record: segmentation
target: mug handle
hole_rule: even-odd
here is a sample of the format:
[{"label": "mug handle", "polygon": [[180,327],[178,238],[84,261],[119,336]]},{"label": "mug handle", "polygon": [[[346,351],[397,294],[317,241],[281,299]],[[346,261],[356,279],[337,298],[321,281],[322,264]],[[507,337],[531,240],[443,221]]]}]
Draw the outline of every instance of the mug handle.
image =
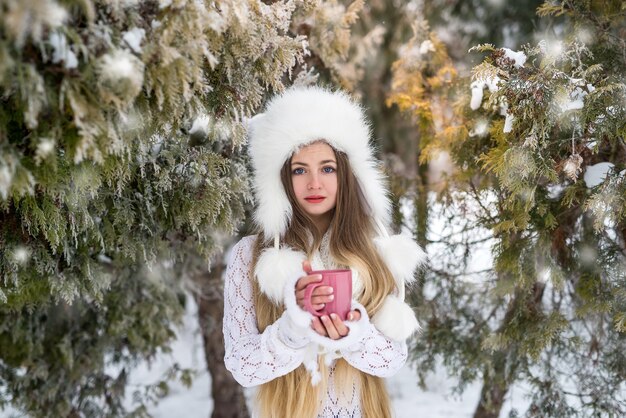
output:
[{"label": "mug handle", "polygon": [[319,282],[316,282],[318,283],[311,283],[307,285],[305,289],[304,300],[305,309],[312,314],[319,317],[323,314],[313,309],[311,301],[312,294],[316,287],[320,286],[323,283]]}]

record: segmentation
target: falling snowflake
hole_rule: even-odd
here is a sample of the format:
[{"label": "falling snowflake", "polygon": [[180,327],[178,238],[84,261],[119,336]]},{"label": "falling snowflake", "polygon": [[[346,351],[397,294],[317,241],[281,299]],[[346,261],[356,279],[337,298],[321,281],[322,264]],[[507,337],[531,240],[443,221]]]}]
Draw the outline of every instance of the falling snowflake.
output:
[{"label": "falling snowflake", "polygon": [[54,151],[55,147],[55,139],[45,138],[40,138],[40,139],[37,145],[36,152],[36,159],[37,163],[39,163]]},{"label": "falling snowflake", "polygon": [[20,247],[16,247],[13,251],[13,259],[15,263],[22,265],[26,264],[30,258],[30,250],[27,248],[23,246],[18,246]]},{"label": "falling snowflake", "polygon": [[489,125],[487,121],[483,119],[479,119],[475,124],[473,128],[468,135],[473,136],[484,136],[488,131]]},{"label": "falling snowflake", "polygon": [[0,195],[5,201],[8,197],[8,194],[11,187],[12,182],[13,174],[9,167],[5,165],[0,166]]}]

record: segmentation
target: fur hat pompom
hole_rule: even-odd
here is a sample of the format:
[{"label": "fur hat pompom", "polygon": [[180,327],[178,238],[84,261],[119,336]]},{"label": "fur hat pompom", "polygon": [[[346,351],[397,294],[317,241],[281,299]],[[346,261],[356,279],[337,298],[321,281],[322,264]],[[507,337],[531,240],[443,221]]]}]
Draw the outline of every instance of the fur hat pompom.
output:
[{"label": "fur hat pompom", "polygon": [[414,280],[414,273],[416,269],[424,264],[427,258],[426,254],[422,249],[411,237],[404,235],[395,235],[387,237],[379,237],[374,240],[380,255],[394,277],[399,288],[403,288],[405,284],[411,284]]},{"label": "fur hat pompom", "polygon": [[295,278],[303,275],[302,264],[306,257],[303,253],[287,248],[278,249],[274,248],[267,248],[260,255],[255,268],[255,273],[258,279],[260,290],[275,304],[280,305],[284,303],[284,293],[285,285]]},{"label": "fur hat pompom", "polygon": [[420,330],[419,324],[411,307],[394,295],[390,295],[385,298],[382,308],[372,318],[372,322],[379,331],[389,338],[396,341],[404,341],[414,333]]}]

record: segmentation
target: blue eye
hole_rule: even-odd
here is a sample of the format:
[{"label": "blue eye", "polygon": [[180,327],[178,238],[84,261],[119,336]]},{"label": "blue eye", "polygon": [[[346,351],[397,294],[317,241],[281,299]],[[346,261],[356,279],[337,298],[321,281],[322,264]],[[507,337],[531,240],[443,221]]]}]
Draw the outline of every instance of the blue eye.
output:
[{"label": "blue eye", "polygon": [[296,175],[305,173],[303,168],[297,168],[293,170],[292,169],[292,174],[296,174]]},{"label": "blue eye", "polygon": [[324,167],[323,170],[325,173],[331,173],[335,172],[335,168],[328,166],[326,167]]}]

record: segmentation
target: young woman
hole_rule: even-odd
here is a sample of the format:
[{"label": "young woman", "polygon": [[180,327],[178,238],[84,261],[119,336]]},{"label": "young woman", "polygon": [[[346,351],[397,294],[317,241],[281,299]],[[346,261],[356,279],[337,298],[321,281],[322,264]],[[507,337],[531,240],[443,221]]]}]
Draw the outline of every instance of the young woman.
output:
[{"label": "young woman", "polygon": [[[249,128],[249,146],[255,174],[254,185],[257,206],[255,220],[259,231],[257,235],[245,237],[234,248],[226,273],[224,322],[225,364],[239,383],[246,387],[259,386],[252,416],[263,418],[367,417],[382,418],[391,416],[391,409],[383,379],[398,371],[407,358],[406,339],[419,328],[413,312],[404,302],[404,285],[412,281],[415,268],[424,260],[424,253],[408,236],[388,236],[385,226],[389,223],[390,205],[384,180],[369,144],[370,134],[362,109],[345,94],[316,87],[290,89],[270,102],[265,112],[252,119]],[[304,289],[308,284],[322,279],[311,270],[351,268],[353,280],[352,310],[346,322],[335,316],[316,317],[304,310]],[[332,299],[332,287],[318,286],[313,293],[312,306],[319,310]]]}]

